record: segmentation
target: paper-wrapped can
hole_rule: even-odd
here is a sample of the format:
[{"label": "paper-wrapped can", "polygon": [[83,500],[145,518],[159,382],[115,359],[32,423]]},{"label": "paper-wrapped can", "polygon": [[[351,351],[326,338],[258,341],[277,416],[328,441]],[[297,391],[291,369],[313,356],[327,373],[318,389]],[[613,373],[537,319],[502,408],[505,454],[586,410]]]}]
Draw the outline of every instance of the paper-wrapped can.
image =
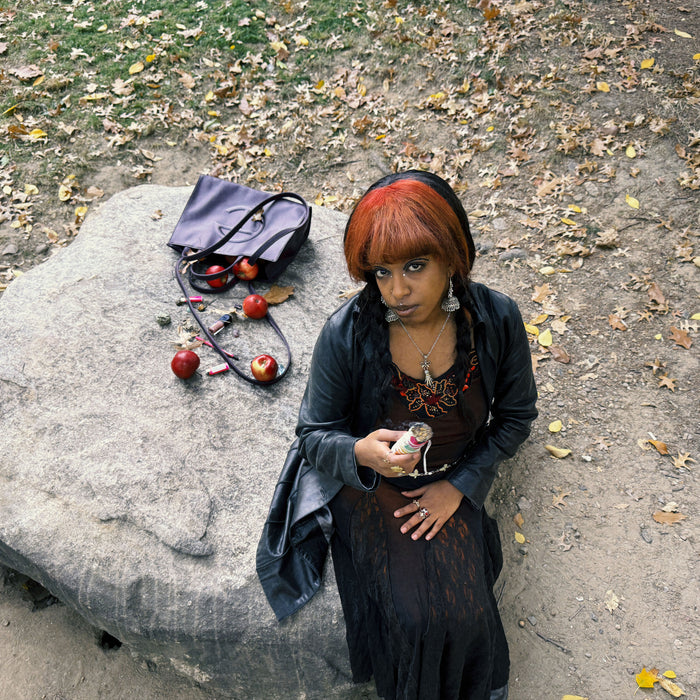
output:
[{"label": "paper-wrapped can", "polygon": [[433,432],[431,427],[424,423],[417,422],[410,425],[408,430],[395,442],[390,451],[396,454],[408,454],[418,452],[432,437]]}]

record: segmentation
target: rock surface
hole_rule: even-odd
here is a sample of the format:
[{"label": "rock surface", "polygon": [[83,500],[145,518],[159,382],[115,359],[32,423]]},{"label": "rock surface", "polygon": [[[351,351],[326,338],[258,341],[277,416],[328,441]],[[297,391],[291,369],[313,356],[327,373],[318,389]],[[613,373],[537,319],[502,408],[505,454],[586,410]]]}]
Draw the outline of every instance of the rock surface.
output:
[{"label": "rock surface", "polygon": [[[35,579],[94,624],[128,645],[132,650],[237,698],[352,697],[340,606],[330,567],[323,590],[294,618],[278,625],[266,602],[255,573],[255,548],[292,433],[315,338],[327,315],[339,305],[338,291],[352,287],[342,260],[343,215],[314,207],[310,240],[278,283],[295,287],[295,295],[272,312],[293,348],[293,368],[282,382],[266,388],[248,385],[231,373],[210,377],[204,371],[221,360],[206,348],[200,348],[201,370],[189,381],[178,380],[169,369],[179,327],[189,319],[187,308],[174,304],[181,295],[173,274],[175,254],[165,245],[192,189],[143,186],[116,195],[85,223],[76,242],[14,282],[0,300],[0,398],[4,415],[0,440],[0,562]],[[237,320],[238,339],[229,326],[220,336],[239,357],[240,368],[262,351],[282,357],[281,344],[262,321]],[[214,320],[247,294],[242,286],[212,300],[205,316]],[[162,328],[155,318],[165,311],[174,323]]]}]

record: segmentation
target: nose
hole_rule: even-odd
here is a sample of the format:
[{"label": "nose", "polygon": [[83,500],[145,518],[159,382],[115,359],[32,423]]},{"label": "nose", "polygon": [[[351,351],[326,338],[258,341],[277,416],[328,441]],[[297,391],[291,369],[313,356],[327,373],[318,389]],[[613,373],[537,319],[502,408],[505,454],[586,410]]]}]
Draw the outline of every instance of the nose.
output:
[{"label": "nose", "polygon": [[403,274],[392,275],[391,289],[391,293],[395,300],[399,303],[409,295],[410,289]]}]

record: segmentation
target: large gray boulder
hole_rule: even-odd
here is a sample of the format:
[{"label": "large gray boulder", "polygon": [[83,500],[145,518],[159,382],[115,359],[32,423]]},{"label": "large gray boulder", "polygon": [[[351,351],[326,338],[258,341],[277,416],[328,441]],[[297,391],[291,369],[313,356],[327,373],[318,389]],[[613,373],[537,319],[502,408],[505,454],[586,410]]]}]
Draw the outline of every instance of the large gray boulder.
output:
[{"label": "large gray boulder", "polygon": [[[248,385],[231,373],[211,377],[202,372],[221,360],[204,347],[200,374],[185,382],[169,370],[179,325],[188,320],[187,308],[174,304],[181,294],[173,275],[174,253],[165,246],[191,189],[143,186],[115,195],[87,220],[74,243],[12,283],[0,300],[0,396],[3,420],[0,442],[0,562],[35,579],[96,626],[111,633],[137,653],[238,698],[352,697],[342,615],[330,567],[323,590],[299,614],[279,625],[266,602],[255,573],[256,546],[281,465],[291,439],[315,338],[327,315],[340,304],[339,291],[351,287],[341,256],[344,215],[314,207],[310,240],[278,283],[295,287],[294,297],[274,309],[274,316],[287,335],[295,359],[288,378],[266,389]],[[240,367],[261,351],[282,357],[281,345],[262,321],[241,321],[220,336],[240,357]],[[242,286],[212,301],[212,318],[246,296]],[[163,328],[155,320],[160,312],[170,313],[173,323]]]}]

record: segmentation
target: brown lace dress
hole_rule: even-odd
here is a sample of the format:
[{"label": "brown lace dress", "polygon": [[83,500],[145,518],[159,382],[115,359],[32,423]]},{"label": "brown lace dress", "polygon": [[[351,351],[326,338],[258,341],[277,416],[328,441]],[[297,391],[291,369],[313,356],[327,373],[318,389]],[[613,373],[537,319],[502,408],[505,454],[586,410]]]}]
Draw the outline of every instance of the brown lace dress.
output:
[{"label": "brown lace dress", "polygon": [[[432,540],[413,540],[398,530],[406,518],[394,518],[394,511],[411,501],[400,493],[448,476],[454,462],[467,448],[488,416],[475,352],[464,387],[456,386],[453,369],[436,379],[433,389],[395,369],[390,412],[382,426],[400,430],[416,419],[430,424],[435,434],[426,461],[428,474],[382,480],[376,491],[368,494],[345,486],[330,504],[337,530],[332,541],[333,561],[346,623],[350,660],[355,682],[365,682],[373,676],[381,698],[401,700],[488,700],[491,691],[508,683],[508,649],[492,589],[501,561],[500,543],[494,521],[482,509],[477,511],[465,498],[455,514]],[[467,411],[457,409],[457,392],[463,391]],[[420,461],[417,470],[421,474],[425,468]]]}]

